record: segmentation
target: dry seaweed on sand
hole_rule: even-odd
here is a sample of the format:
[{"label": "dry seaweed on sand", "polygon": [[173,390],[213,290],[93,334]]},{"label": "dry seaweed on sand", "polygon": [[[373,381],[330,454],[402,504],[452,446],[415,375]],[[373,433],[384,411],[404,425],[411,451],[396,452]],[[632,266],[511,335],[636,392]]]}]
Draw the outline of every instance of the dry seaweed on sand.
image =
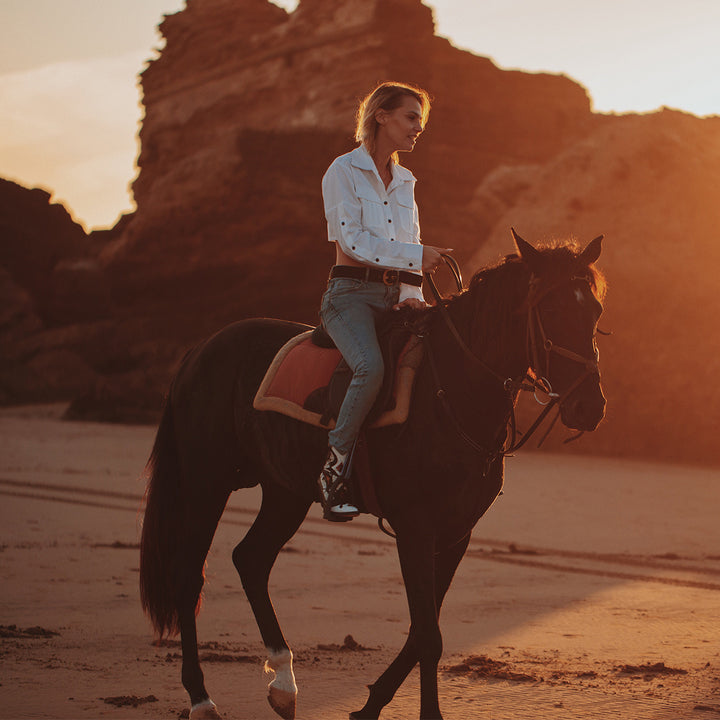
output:
[{"label": "dry seaweed on sand", "polygon": [[503,661],[494,660],[484,655],[474,655],[464,659],[461,663],[447,667],[444,672],[448,674],[459,675],[472,678],[483,678],[502,679],[517,682],[534,682],[539,679],[532,675],[525,673],[519,673],[510,669],[510,665]]}]

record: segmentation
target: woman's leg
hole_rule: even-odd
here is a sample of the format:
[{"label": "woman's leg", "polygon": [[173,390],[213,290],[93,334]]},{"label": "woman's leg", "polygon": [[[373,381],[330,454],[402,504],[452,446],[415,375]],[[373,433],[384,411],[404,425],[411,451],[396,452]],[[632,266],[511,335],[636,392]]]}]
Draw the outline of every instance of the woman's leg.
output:
[{"label": "woman's leg", "polygon": [[343,455],[350,451],[364,421],[370,411],[381,388],[384,374],[383,360],[377,337],[375,324],[378,316],[385,308],[385,286],[375,283],[367,283],[344,279],[332,280],[323,301],[321,316],[324,325],[352,371],[353,376],[340,409],[335,427],[329,434],[329,444]]},{"label": "woman's leg", "polygon": [[331,280],[322,302],[321,317],[326,328],[353,373],[352,379],[340,409],[335,427],[329,434],[328,456],[319,479],[325,518],[332,520],[347,520],[358,514],[358,508],[349,502],[345,482],[347,458],[363,423],[373,405],[382,385],[384,372],[384,364],[375,329],[376,319],[392,299],[384,285],[344,279]]}]

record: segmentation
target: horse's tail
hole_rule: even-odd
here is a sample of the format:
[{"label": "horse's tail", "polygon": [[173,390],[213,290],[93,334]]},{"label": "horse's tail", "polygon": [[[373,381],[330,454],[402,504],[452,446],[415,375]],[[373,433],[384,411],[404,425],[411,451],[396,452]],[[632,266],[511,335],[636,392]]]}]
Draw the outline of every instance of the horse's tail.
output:
[{"label": "horse's tail", "polygon": [[170,397],[166,401],[152,451],[146,469],[149,474],[144,500],[145,509],[140,547],[140,594],[142,606],[159,636],[176,634],[179,630],[178,595],[178,570],[182,561],[180,557],[184,505],[181,493],[181,473]]}]

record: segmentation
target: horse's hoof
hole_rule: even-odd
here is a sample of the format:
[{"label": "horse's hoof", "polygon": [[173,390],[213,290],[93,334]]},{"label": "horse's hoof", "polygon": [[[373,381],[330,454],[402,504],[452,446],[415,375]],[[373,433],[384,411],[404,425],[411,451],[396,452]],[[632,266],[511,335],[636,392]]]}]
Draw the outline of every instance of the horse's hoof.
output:
[{"label": "horse's hoof", "polygon": [[296,709],[296,693],[280,689],[270,686],[268,693],[268,701],[273,710],[284,720],[294,720]]},{"label": "horse's hoof", "polygon": [[192,706],[189,716],[189,720],[222,720],[222,717],[219,713],[215,704],[209,699],[208,699]]}]

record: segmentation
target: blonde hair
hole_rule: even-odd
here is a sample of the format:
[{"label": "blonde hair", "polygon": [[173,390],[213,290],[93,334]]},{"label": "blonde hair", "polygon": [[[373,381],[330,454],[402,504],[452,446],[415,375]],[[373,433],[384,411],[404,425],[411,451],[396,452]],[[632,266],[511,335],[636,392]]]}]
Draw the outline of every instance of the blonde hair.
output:
[{"label": "blonde hair", "polygon": [[[378,123],[375,116],[378,110],[392,111],[401,106],[404,97],[412,97],[420,103],[422,116],[421,121],[424,127],[430,112],[431,98],[425,90],[412,85],[396,82],[384,82],[378,86],[362,100],[357,110],[355,140],[362,143],[371,155],[375,149],[375,139],[378,127]],[[398,155],[396,151],[391,157],[394,162],[398,163]]]}]

